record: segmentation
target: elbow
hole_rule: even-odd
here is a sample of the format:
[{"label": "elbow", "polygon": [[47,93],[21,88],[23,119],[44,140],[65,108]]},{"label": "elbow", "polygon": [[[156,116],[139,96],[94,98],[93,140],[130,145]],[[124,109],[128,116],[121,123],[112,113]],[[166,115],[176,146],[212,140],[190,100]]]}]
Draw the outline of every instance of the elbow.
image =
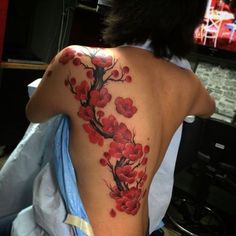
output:
[{"label": "elbow", "polygon": [[32,102],[31,104],[31,99],[27,104],[25,110],[25,115],[28,120],[33,123],[42,123],[47,121],[57,115],[62,113],[55,112],[53,111],[55,110],[51,109],[50,110],[46,112],[41,106]]},{"label": "elbow", "polygon": [[216,105],[215,100],[211,95],[210,98],[208,109],[208,112],[207,117],[209,117],[214,114],[216,110]]},{"label": "elbow", "polygon": [[211,95],[208,103],[208,107],[207,105],[205,112],[203,112],[203,113],[199,115],[199,117],[204,118],[208,118],[212,116],[215,112],[216,110],[216,105],[215,100]]},{"label": "elbow", "polygon": [[42,121],[38,115],[36,117],[34,110],[31,105],[30,102],[28,102],[25,109],[25,115],[28,120],[33,123],[41,123]]},{"label": "elbow", "polygon": [[28,120],[33,123],[39,123],[34,119],[34,115],[33,117],[31,109],[30,106],[30,105],[28,102],[25,109],[25,115]]},{"label": "elbow", "polygon": [[211,113],[210,111],[211,115],[210,113],[211,116],[214,112],[215,114],[216,109],[216,105],[215,100],[211,95],[211,106],[210,104],[211,108]]}]

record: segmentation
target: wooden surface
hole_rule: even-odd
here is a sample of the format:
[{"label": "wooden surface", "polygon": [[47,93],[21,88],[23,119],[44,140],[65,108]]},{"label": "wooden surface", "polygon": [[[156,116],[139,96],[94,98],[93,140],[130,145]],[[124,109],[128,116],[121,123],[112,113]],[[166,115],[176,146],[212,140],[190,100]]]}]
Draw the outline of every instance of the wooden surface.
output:
[{"label": "wooden surface", "polygon": [[1,68],[10,69],[19,69],[36,70],[45,70],[47,68],[48,64],[38,64],[22,63],[6,62],[0,62],[0,70]]}]

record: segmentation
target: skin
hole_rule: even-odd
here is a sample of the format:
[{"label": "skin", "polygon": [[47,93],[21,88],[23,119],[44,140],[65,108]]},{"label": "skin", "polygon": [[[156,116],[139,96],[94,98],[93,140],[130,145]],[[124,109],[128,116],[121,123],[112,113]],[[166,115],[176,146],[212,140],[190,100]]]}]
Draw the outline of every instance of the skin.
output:
[{"label": "skin", "polygon": [[[104,117],[111,115],[120,123],[125,124],[132,134],[131,140],[125,143],[140,144],[144,153],[135,164],[131,165],[132,161],[127,162],[133,168],[129,168],[128,175],[134,170],[136,171],[135,180],[130,180],[127,188],[138,185],[142,196],[138,198],[134,208],[122,211],[117,205],[117,200],[111,196],[112,186],[116,186],[117,182],[113,178],[111,169],[120,159],[111,155],[110,165],[104,165],[104,152],[109,153],[111,142],[114,142],[114,137],[103,137],[102,145],[91,141],[88,133],[84,128],[84,124],[89,124],[90,121],[85,120],[84,116],[78,113],[85,102],[92,104],[88,97],[81,104],[81,100],[75,98],[75,87],[85,81],[92,84],[86,73],[90,68],[95,68],[88,53],[93,54],[99,50],[95,48],[85,48],[77,46],[71,46],[69,50],[74,50],[79,56],[79,62],[75,66],[72,59],[63,64],[61,58],[66,49],[58,54],[47,69],[40,84],[28,103],[26,109],[26,115],[31,122],[43,122],[56,115],[62,113],[68,115],[70,122],[70,140],[69,149],[71,157],[77,176],[77,182],[85,208],[96,236],[118,236],[122,235],[131,236],[142,236],[146,234],[148,223],[148,214],[147,199],[149,187],[152,179],[162,161],[172,136],[187,115],[195,115],[203,117],[209,117],[215,110],[215,103],[195,75],[190,71],[182,69],[163,59],[155,58],[151,52],[142,49],[127,47],[114,48],[102,50],[104,59],[111,55],[113,61],[112,68],[105,73],[103,78],[108,78],[110,73],[115,70],[121,75],[123,66],[130,68],[122,77],[118,77],[103,85],[111,96],[110,100],[101,108],[91,105],[96,112],[99,110],[105,113]],[[117,111],[115,103],[117,97],[128,98],[132,101],[133,112],[129,118]],[[141,172],[145,174],[141,184],[135,184],[142,178],[137,174]],[[131,81],[117,81],[117,78],[123,80],[127,75],[131,77]],[[147,156],[147,161],[140,162]]]}]

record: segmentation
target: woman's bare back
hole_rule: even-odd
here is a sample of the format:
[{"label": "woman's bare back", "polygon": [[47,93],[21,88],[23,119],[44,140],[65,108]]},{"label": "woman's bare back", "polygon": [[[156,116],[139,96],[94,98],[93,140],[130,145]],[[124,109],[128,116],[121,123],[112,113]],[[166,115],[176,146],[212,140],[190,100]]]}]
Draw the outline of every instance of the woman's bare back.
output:
[{"label": "woman's bare back", "polygon": [[[39,114],[31,118],[41,120],[56,113],[66,113],[70,119],[70,152],[76,173],[78,187],[93,229],[96,236],[104,235],[115,236],[142,236],[146,234],[148,223],[148,215],[147,202],[148,190],[153,176],[160,165],[172,136],[185,117],[190,114],[197,115],[207,115],[212,111],[205,107],[212,102],[197,80],[191,72],[180,68],[162,59],[156,59],[150,51],[129,47],[123,47],[111,49],[102,49],[73,46],[63,50],[48,69],[40,90],[47,88],[41,101],[49,104],[54,109],[48,110],[46,106],[44,115]],[[57,97],[49,91],[58,89]],[[35,93],[35,101],[40,100]],[[31,108],[34,102],[33,97]],[[201,97],[197,99],[197,94]]]}]

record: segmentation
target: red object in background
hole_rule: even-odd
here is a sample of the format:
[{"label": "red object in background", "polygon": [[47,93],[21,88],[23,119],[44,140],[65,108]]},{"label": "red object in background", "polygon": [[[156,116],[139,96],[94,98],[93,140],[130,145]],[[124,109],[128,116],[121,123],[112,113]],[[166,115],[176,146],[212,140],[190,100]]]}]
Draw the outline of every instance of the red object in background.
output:
[{"label": "red object in background", "polygon": [[2,57],[4,41],[5,31],[7,15],[8,4],[8,0],[0,0],[0,62],[2,61]]}]

